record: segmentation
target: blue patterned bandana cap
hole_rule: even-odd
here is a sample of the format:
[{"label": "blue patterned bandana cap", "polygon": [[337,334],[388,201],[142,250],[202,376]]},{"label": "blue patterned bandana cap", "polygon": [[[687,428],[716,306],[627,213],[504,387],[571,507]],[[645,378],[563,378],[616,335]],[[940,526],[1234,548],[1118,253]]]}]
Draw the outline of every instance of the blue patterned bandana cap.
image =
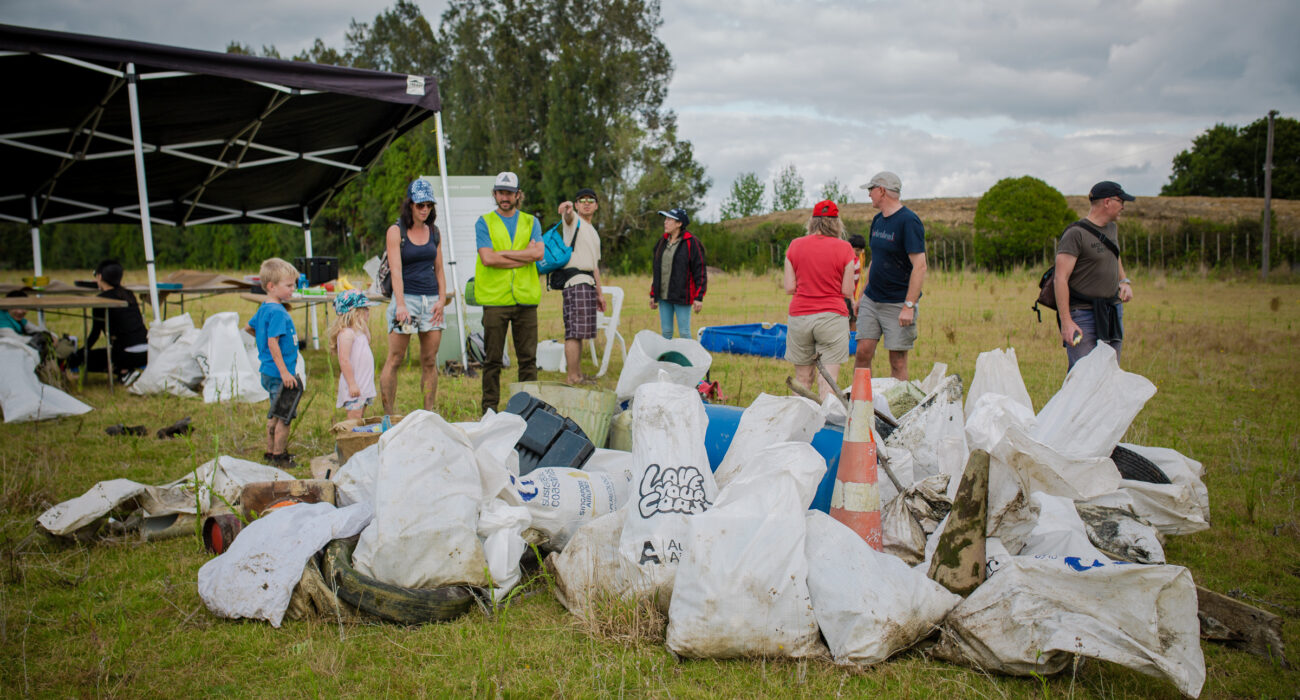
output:
[{"label": "blue patterned bandana cap", "polygon": [[432,186],[429,182],[423,179],[417,179],[411,183],[408,192],[412,203],[432,202],[436,203]]}]

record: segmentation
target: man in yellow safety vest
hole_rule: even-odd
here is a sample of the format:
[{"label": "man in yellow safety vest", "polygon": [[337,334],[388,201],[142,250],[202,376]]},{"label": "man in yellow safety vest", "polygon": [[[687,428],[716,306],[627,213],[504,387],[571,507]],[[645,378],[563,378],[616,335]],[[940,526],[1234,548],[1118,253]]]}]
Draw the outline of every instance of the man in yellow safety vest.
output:
[{"label": "man in yellow safety vest", "polygon": [[522,198],[517,175],[512,172],[502,172],[497,177],[493,191],[496,209],[480,217],[475,225],[478,254],[475,269],[475,298],[483,308],[484,346],[484,368],[482,382],[482,411],[497,410],[500,398],[500,378],[507,330],[512,330],[519,381],[532,381],[538,378],[536,355],[538,331],[537,307],[540,301],[541,289],[536,263],[545,256],[540,224],[532,215],[518,211]]}]

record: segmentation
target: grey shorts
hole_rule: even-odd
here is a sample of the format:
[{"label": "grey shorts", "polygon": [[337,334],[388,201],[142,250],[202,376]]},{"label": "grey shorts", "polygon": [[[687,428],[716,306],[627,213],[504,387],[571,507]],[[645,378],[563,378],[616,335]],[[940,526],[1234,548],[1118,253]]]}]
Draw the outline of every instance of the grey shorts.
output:
[{"label": "grey shorts", "polygon": [[884,349],[892,351],[907,351],[912,349],[918,334],[919,308],[915,309],[914,323],[906,327],[901,326],[898,317],[903,308],[903,303],[880,303],[872,300],[864,295],[861,300],[857,325],[857,339],[883,339]]},{"label": "grey shorts", "polygon": [[[435,325],[432,320],[433,314],[433,308],[438,299],[437,295],[409,295],[404,295],[405,305],[410,316],[410,321],[415,330],[406,334],[421,333],[445,329],[445,308],[443,323]],[[395,333],[404,333],[396,327],[395,329],[397,304],[390,302],[386,315],[388,332]]]},{"label": "grey shorts", "polygon": [[786,359],[797,366],[812,366],[815,362],[815,358],[819,353],[824,364],[842,364],[849,359],[849,321],[847,316],[832,312],[824,312],[810,315],[788,316],[787,320]]}]

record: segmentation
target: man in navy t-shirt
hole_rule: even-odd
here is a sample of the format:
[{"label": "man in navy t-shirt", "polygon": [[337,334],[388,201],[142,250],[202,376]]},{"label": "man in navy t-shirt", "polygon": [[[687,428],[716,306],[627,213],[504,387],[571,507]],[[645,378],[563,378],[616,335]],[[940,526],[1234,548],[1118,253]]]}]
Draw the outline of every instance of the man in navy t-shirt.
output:
[{"label": "man in navy t-shirt", "polygon": [[913,347],[917,334],[918,305],[926,269],[924,227],[917,214],[900,203],[901,180],[895,173],[885,171],[877,174],[860,187],[868,190],[873,206],[881,211],[872,220],[869,242],[871,261],[867,270],[868,282],[858,305],[856,368],[870,368],[877,346],[882,338],[889,355],[891,376],[904,382],[908,378],[907,353]]}]

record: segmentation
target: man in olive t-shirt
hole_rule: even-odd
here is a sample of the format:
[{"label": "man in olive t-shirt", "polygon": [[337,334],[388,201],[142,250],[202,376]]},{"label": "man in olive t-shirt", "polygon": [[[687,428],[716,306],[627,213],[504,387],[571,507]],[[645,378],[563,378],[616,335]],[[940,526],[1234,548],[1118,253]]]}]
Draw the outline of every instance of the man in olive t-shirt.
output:
[{"label": "man in olive t-shirt", "polygon": [[[1067,355],[1069,368],[1093,350],[1099,340],[1108,344],[1114,349],[1118,360],[1122,342],[1122,304],[1131,300],[1133,295],[1130,281],[1117,254],[1094,233],[1083,226],[1075,224],[1066,229],[1058,243],[1054,286],[1061,336]],[[1136,200],[1115,182],[1103,181],[1094,185],[1090,192],[1090,211],[1084,220],[1096,227],[1118,249],[1116,222],[1123,210],[1125,202]],[[1098,309],[1108,317],[1097,318]],[[1083,299],[1106,300],[1095,303]]]}]

